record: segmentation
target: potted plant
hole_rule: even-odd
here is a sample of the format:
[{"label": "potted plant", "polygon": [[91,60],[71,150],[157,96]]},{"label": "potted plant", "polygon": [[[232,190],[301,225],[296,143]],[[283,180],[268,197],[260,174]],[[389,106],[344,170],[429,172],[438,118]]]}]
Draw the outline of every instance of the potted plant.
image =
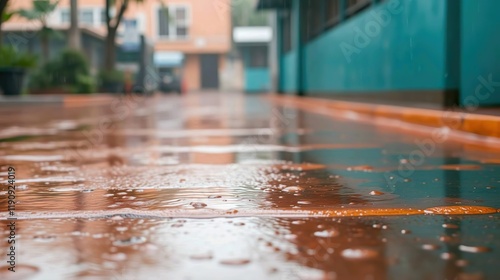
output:
[{"label": "potted plant", "polygon": [[112,93],[121,93],[125,90],[124,89],[125,76],[123,72],[118,70],[114,70],[110,71],[101,71],[99,74],[100,90],[101,92]]},{"label": "potted plant", "polygon": [[46,63],[35,73],[31,76],[30,83],[30,93],[35,94],[54,94],[77,93],[91,93],[95,92],[95,85],[94,78],[91,76],[88,64],[83,54],[78,51],[69,49],[61,52],[58,57]]},{"label": "potted plant", "polygon": [[36,64],[36,57],[33,55],[16,51],[13,47],[7,46],[2,46],[0,49],[0,87],[4,95],[20,95],[25,75],[28,68],[33,68]]}]

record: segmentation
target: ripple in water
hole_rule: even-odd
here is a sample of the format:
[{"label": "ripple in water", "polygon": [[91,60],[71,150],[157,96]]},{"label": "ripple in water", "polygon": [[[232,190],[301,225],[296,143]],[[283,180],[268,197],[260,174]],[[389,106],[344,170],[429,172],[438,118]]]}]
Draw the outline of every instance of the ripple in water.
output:
[{"label": "ripple in water", "polygon": [[227,259],[225,260],[221,260],[220,263],[224,265],[235,265],[233,266],[241,265],[245,265],[251,262],[250,261],[249,259]]},{"label": "ripple in water", "polygon": [[129,246],[139,244],[146,242],[146,238],[141,236],[135,236],[130,238],[121,240],[117,240],[113,242],[113,245],[118,246]]},{"label": "ripple in water", "polygon": [[207,204],[200,202],[191,202],[190,205],[196,209],[199,209],[204,208],[208,205]]},{"label": "ripple in water", "polygon": [[52,235],[36,235],[38,236],[34,236],[34,240],[38,242],[51,242],[55,240],[56,238],[56,236]]},{"label": "ripple in water", "polygon": [[27,279],[35,275],[39,272],[40,269],[38,267],[29,265],[16,264],[15,268],[15,272],[14,272],[8,270],[9,266],[4,266],[0,267],[0,279],[6,280],[13,279]]}]

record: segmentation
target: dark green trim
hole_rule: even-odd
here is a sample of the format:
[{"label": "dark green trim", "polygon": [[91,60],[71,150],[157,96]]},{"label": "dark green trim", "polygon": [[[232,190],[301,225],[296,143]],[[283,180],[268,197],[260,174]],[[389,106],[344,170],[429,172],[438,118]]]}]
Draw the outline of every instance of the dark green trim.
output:
[{"label": "dark green trim", "polygon": [[337,100],[360,102],[371,103],[388,104],[421,107],[432,107],[445,108],[458,106],[459,100],[459,93],[458,89],[448,89],[446,90],[399,90],[391,91],[369,92],[308,92],[307,96],[312,97],[318,97]]}]

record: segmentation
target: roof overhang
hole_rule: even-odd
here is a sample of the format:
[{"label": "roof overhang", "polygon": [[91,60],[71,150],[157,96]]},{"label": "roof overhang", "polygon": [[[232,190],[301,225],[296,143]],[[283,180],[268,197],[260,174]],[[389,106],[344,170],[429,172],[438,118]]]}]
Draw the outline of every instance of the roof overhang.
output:
[{"label": "roof overhang", "polygon": [[154,62],[155,66],[160,67],[172,67],[181,66],[183,62],[184,58],[184,54],[182,52],[170,51],[156,51],[154,54]]},{"label": "roof overhang", "polygon": [[235,27],[233,30],[233,38],[234,42],[238,44],[243,43],[269,43],[272,39],[273,34],[272,33],[272,28],[267,26],[256,26],[254,27]]}]

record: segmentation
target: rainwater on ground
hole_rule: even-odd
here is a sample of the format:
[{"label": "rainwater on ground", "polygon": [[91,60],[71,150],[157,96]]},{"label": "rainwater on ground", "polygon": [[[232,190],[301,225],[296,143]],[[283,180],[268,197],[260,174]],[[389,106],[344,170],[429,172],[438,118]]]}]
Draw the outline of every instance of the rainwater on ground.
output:
[{"label": "rainwater on ground", "polygon": [[[183,96],[127,97],[97,106],[66,106],[59,104],[0,106],[0,195],[1,279],[410,279],[499,279],[500,248],[500,151],[448,141],[446,131],[436,128],[426,136],[333,117],[328,117],[269,102],[264,97],[225,93],[207,93]],[[9,166],[16,169],[16,273],[7,272],[6,255],[8,250],[7,185]]]}]

